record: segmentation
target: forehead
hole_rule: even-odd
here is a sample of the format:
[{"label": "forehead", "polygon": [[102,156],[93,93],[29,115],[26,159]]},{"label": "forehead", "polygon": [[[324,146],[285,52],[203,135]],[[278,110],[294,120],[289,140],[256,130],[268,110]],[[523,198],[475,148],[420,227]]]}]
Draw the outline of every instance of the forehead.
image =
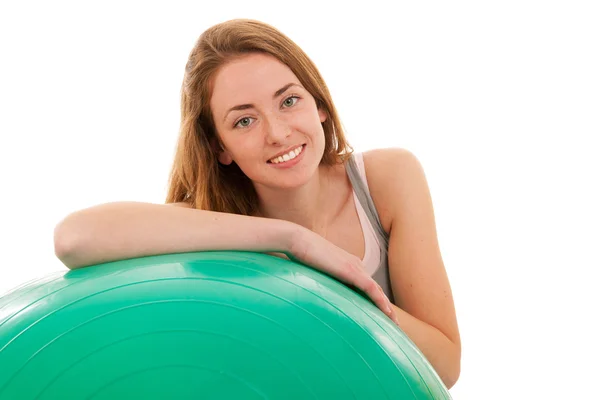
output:
[{"label": "forehead", "polygon": [[300,83],[292,71],[284,64],[270,55],[258,54],[253,54],[232,60],[219,69],[214,76],[211,101],[211,106],[215,110],[221,108],[226,108],[240,104],[251,103],[256,99],[267,98],[269,101],[277,89],[288,83]]}]

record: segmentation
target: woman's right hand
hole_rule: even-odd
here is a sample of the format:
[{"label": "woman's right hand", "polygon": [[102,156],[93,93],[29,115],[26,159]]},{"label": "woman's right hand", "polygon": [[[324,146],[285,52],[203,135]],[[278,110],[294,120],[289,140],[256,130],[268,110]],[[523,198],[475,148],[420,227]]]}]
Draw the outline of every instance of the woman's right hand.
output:
[{"label": "woman's right hand", "polygon": [[388,298],[381,288],[365,270],[360,259],[335,245],[316,233],[302,227],[295,236],[291,243],[288,256],[302,263],[315,268],[347,284],[362,290],[395,324],[399,326],[396,314]]}]

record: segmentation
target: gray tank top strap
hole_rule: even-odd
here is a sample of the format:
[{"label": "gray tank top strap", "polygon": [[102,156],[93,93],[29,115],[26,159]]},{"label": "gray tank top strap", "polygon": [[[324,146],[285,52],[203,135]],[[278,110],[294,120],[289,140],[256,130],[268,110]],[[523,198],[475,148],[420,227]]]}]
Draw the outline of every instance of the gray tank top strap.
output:
[{"label": "gray tank top strap", "polygon": [[382,226],[374,203],[368,191],[359,171],[353,154],[346,165],[349,178],[357,196],[370,222],[374,229],[376,234],[387,254],[387,250],[389,242],[389,238]]},{"label": "gray tank top strap", "polygon": [[389,237],[382,226],[376,208],[372,199],[363,180],[353,155],[346,162],[347,173],[357,197],[367,216],[374,230],[380,245],[381,250],[380,255],[380,263],[376,271],[373,275],[373,279],[379,284],[392,303],[394,302],[394,298],[389,275],[388,254]]}]

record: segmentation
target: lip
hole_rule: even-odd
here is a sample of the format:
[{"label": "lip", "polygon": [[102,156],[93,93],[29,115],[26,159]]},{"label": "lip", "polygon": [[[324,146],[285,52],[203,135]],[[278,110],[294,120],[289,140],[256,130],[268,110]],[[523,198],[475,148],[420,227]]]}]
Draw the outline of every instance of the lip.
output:
[{"label": "lip", "polygon": [[269,161],[277,157],[282,156],[289,153],[291,151],[301,146],[303,146],[306,144],[299,144],[288,148],[288,149],[281,152],[267,159],[269,160],[266,161]]},{"label": "lip", "polygon": [[293,167],[299,163],[300,163],[304,156],[306,151],[306,145],[304,144],[302,149],[298,156],[290,160],[282,162],[276,164],[272,163],[268,163],[268,165],[274,168],[281,169],[288,169]]}]

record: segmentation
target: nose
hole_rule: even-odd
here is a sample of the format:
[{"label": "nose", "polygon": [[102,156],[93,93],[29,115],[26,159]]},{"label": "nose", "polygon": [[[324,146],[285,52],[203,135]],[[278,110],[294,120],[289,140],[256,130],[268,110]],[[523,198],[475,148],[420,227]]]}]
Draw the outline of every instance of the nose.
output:
[{"label": "nose", "polygon": [[285,142],[286,138],[290,136],[292,130],[285,120],[279,117],[274,116],[270,117],[265,117],[265,133],[266,139],[268,143],[276,145]]}]

